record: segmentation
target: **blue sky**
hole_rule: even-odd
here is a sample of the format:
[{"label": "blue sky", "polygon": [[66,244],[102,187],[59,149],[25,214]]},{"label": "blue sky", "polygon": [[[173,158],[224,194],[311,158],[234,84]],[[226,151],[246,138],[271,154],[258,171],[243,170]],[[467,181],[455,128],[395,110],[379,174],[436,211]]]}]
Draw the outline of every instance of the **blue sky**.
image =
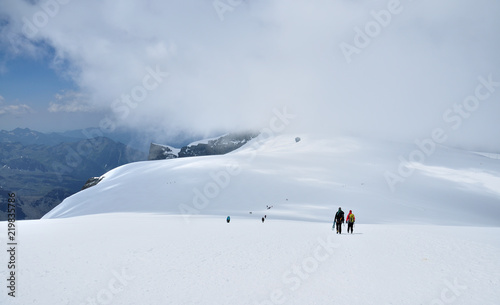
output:
[{"label": "blue sky", "polygon": [[63,130],[100,126],[136,130],[165,135],[184,133],[204,134],[245,129],[259,129],[268,126],[277,110],[286,109],[297,116],[287,131],[345,134],[410,142],[428,137],[437,128],[444,129],[449,137],[446,144],[474,149],[500,149],[500,143],[494,131],[499,129],[500,91],[495,86],[486,99],[467,105],[467,113],[459,112],[464,103],[471,103],[481,79],[490,78],[494,84],[500,81],[500,21],[498,17],[500,2],[495,0],[473,1],[347,0],[322,1],[256,0],[252,1],[202,0],[170,1],[53,0],[23,1],[0,0],[0,129],[27,127],[44,131]]},{"label": "blue sky", "polygon": [[10,54],[4,50],[0,54],[0,94],[1,98],[0,102],[1,122],[0,129],[10,130],[18,127],[25,128],[30,128],[44,132],[59,131],[82,128],[93,127],[99,121],[89,119],[89,117],[73,113],[53,113],[49,111],[50,103],[55,101],[58,94],[77,91],[78,87],[70,77],[64,74],[64,68],[53,66],[53,50],[49,45],[38,46],[39,53],[34,56],[23,54],[18,55]]},{"label": "blue sky", "polygon": [[48,107],[48,102],[53,99],[54,95],[59,92],[65,90],[72,90],[76,87],[72,80],[62,76],[49,66],[50,59],[44,58],[35,59],[28,56],[23,56],[12,59],[7,59],[4,64],[2,73],[0,73],[0,91],[2,96],[8,101],[16,101],[29,104],[33,109],[40,110],[46,110]]}]

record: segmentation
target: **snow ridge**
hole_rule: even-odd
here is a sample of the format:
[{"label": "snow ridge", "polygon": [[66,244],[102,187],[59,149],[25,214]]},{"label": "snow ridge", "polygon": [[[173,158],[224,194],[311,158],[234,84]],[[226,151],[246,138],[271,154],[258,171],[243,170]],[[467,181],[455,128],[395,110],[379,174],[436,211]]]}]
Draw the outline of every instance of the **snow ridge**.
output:
[{"label": "snow ridge", "polygon": [[[282,219],[330,222],[338,206],[358,212],[365,223],[425,223],[455,225],[485,225],[500,226],[500,193],[494,190],[500,178],[500,162],[464,151],[441,147],[422,164],[412,164],[413,174],[397,185],[393,193],[383,174],[389,169],[397,169],[399,162],[398,156],[412,150],[412,146],[376,142],[354,138],[334,138],[309,134],[293,135],[285,134],[270,138],[259,136],[237,150],[225,155],[209,156],[133,163],[111,170],[98,185],[73,195],[47,214],[43,218],[59,218],[104,213],[129,212],[172,214],[182,215],[187,219],[195,215],[256,215],[264,216],[266,205],[274,205],[273,216]],[[301,142],[295,142],[296,136],[300,136]]]}]

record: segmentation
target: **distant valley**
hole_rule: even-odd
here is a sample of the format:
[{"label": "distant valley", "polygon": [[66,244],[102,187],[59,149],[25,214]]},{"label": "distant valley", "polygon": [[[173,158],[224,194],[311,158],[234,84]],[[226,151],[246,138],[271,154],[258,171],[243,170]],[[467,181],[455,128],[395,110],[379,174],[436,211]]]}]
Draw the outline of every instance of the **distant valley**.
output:
[{"label": "distant valley", "polygon": [[[16,219],[38,219],[57,205],[65,198],[79,191],[90,177],[98,176],[118,166],[135,161],[146,160],[147,154],[119,142],[114,141],[106,137],[87,138],[83,139],[54,133],[47,134],[28,129],[17,128],[11,131],[0,130],[0,197],[2,201],[7,198],[6,194],[12,192],[16,193],[17,203]],[[0,211],[0,220],[7,220],[5,204]]]},{"label": "distant valley", "polygon": [[[0,130],[0,202],[6,200],[8,193],[15,192],[17,200],[16,219],[39,219],[68,197],[85,188],[95,185],[100,181],[98,177],[116,167],[129,163],[138,161],[153,160],[224,154],[239,148],[259,134],[255,132],[248,132],[232,133],[209,139],[196,141],[186,145],[179,145],[179,149],[167,145],[150,143],[149,153],[140,150],[107,137],[91,137],[90,133],[79,131],[46,134],[34,130],[17,128],[11,131]],[[0,208],[0,221],[7,219],[6,204]],[[126,138],[123,134],[116,138]]]}]

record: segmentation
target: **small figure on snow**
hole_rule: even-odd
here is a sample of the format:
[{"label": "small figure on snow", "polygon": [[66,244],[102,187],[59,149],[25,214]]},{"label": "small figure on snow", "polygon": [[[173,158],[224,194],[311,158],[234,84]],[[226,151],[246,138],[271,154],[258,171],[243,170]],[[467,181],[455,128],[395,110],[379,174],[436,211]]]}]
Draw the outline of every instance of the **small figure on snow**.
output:
[{"label": "small figure on snow", "polygon": [[228,224],[229,222],[230,224],[230,216],[227,216],[226,220]]},{"label": "small figure on snow", "polygon": [[339,209],[336,214],[334,220],[334,226],[336,226],[336,228],[337,234],[341,234],[342,226],[342,225],[344,221],[344,213],[341,209],[341,207],[339,207]]},{"label": "small figure on snow", "polygon": [[348,234],[349,233],[349,229],[352,235],[353,233],[353,228],[355,220],[355,217],[351,210],[350,209],[348,216],[347,214],[346,221],[348,225],[347,230]]},{"label": "small figure on snow", "polygon": [[266,205],[266,207],[269,211],[273,206],[270,206]]},{"label": "small figure on snow", "polygon": [[265,219],[265,217],[262,217],[262,223],[264,223]]}]

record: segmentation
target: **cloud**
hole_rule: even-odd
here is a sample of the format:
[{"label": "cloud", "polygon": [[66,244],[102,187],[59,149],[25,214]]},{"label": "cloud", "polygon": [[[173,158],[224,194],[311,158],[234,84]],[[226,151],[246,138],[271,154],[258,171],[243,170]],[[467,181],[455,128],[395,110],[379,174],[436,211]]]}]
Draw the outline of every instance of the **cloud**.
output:
[{"label": "cloud", "polygon": [[[458,131],[451,129],[443,119],[443,112],[473,94],[479,77],[491,75],[500,82],[500,44],[498,12],[500,3],[494,0],[475,2],[438,1],[377,1],[317,0],[307,1],[265,0],[226,2],[232,7],[222,13],[209,1],[121,1],[119,5],[110,0],[68,1],[55,1],[52,11],[41,1],[36,6],[20,1],[2,3],[9,21],[5,29],[21,37],[16,48],[22,48],[27,36],[30,44],[27,50],[41,41],[55,49],[54,62],[68,62],[70,67],[65,73],[71,76],[88,100],[50,105],[57,111],[96,109],[108,112],[108,117],[118,124],[142,129],[158,127],[163,131],[180,130],[198,132],[266,126],[273,114],[273,109],[286,107],[297,116],[289,129],[351,134],[409,141],[429,135],[436,127],[447,128],[450,145],[488,146],[500,150],[500,145],[492,131],[500,128],[496,115],[500,112],[499,89],[465,120]],[[170,75],[155,86],[152,79],[144,83],[149,70],[158,68]],[[348,57],[342,47],[347,44],[355,48]]]},{"label": "cloud", "polygon": [[62,92],[55,95],[55,102],[53,101],[50,102],[48,110],[50,112],[91,112],[95,109],[86,102],[86,98],[82,93],[78,92],[70,91]]},{"label": "cloud", "polygon": [[2,96],[0,96],[0,116],[8,115],[12,115],[17,116],[33,113],[33,109],[29,106],[25,104],[19,104],[13,105],[15,104],[9,105],[5,105],[5,98]]}]

